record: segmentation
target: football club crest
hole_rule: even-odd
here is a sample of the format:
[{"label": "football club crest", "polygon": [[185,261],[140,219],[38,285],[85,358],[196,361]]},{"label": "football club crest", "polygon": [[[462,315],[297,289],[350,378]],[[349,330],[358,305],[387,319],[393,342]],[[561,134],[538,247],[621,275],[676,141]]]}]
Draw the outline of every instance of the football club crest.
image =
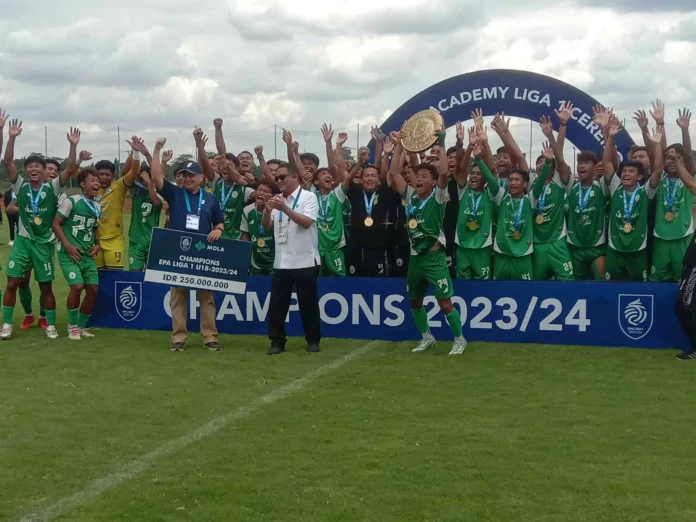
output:
[{"label": "football club crest", "polygon": [[140,314],[142,306],[142,283],[129,281],[115,281],[115,307],[119,317],[125,321],[130,322],[136,319]]},{"label": "football club crest", "polygon": [[189,236],[182,236],[180,240],[180,246],[181,250],[185,252],[189,250],[191,248],[192,244],[192,238]]},{"label": "football club crest", "polygon": [[638,340],[646,336],[651,330],[653,324],[654,308],[653,295],[620,294],[618,304],[618,317],[619,325],[623,333],[632,340]]}]

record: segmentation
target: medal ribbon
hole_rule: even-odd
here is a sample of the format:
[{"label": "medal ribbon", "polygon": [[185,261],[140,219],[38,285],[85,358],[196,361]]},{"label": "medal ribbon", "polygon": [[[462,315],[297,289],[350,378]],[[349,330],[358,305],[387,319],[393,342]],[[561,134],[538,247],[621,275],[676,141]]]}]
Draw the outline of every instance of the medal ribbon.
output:
[{"label": "medal ribbon", "polygon": [[[406,211],[407,215],[416,217],[415,216],[416,212],[416,208],[409,202],[406,206]],[[435,193],[435,188],[432,193],[426,199],[422,201],[418,207],[418,212],[420,212],[431,198],[433,197]],[[416,197],[415,194],[414,197]]]},{"label": "medal ribbon", "polygon": [[[321,218],[326,222],[328,222],[328,217],[330,206],[330,194],[325,197],[319,194],[319,201],[321,213]],[[370,214],[372,205],[370,205]]]},{"label": "medal ribbon", "polygon": [[514,205],[514,199],[511,198],[511,205],[513,208],[513,226],[515,231],[518,231],[521,223],[521,219],[524,202],[524,198],[520,198],[518,208],[515,212]]},{"label": "medal ribbon", "polygon": [[470,194],[471,204],[473,217],[476,220],[478,216],[478,210],[479,210],[482,199],[483,192],[481,192],[478,196],[478,198],[474,198],[474,191],[472,190],[471,189]]},{"label": "medal ribbon", "polygon": [[581,215],[584,211],[589,201],[589,198],[592,192],[593,186],[590,186],[583,195],[583,188],[581,184],[578,187],[579,198],[578,203],[578,208]]},{"label": "medal ribbon", "polygon": [[[293,205],[291,209],[292,210],[294,211],[297,205],[300,198],[300,196],[302,192],[302,188],[300,188],[296,198],[295,199]],[[283,213],[281,210],[279,213],[279,223],[282,223],[283,217]]]},{"label": "medal ribbon", "polygon": [[40,197],[43,190],[43,185],[34,195],[34,191],[30,186],[31,194],[30,198],[33,212],[35,217],[39,215],[39,207]]},{"label": "medal ribbon", "polygon": [[221,188],[221,193],[222,199],[221,204],[221,208],[224,212],[224,210],[231,195],[234,191],[235,187],[236,184],[232,183],[229,193],[226,193],[226,186],[223,181]]},{"label": "medal ribbon", "polygon": [[101,214],[102,213],[97,210],[95,202],[83,196],[83,200],[94,214],[98,220],[99,218]]},{"label": "medal ribbon", "polygon": [[[200,216],[201,209],[203,200],[203,190],[199,188],[199,197],[197,211],[197,215]],[[192,214],[189,192],[188,194],[188,190],[185,195],[185,200],[188,214]]]},{"label": "medal ribbon", "polygon": [[506,178],[498,178],[498,183],[500,187],[504,190],[507,190],[508,186],[508,179]]},{"label": "medal ribbon", "polygon": [[673,185],[668,177],[667,182],[668,187],[667,190],[667,207],[669,212],[672,212],[676,198],[677,193],[680,187],[681,181],[682,180],[676,179]]},{"label": "medal ribbon", "polygon": [[367,194],[363,191],[364,200],[366,212],[368,217],[371,217],[374,201],[377,192],[373,192],[370,196],[370,198],[368,202]]},{"label": "medal ribbon", "polygon": [[623,196],[624,214],[624,222],[629,224],[631,220],[631,216],[635,203],[636,198],[638,191],[638,187],[633,192],[629,201],[627,201],[626,196],[625,190],[622,195]]},{"label": "medal ribbon", "polygon": [[256,208],[254,208],[257,224],[257,237],[261,237],[263,234],[265,230],[263,226],[262,225],[262,216],[261,216]]},{"label": "medal ribbon", "polygon": [[542,193],[538,201],[537,208],[537,214],[539,215],[543,214],[543,210],[545,205],[545,201],[547,194],[547,190],[548,186],[545,185],[542,191]]}]

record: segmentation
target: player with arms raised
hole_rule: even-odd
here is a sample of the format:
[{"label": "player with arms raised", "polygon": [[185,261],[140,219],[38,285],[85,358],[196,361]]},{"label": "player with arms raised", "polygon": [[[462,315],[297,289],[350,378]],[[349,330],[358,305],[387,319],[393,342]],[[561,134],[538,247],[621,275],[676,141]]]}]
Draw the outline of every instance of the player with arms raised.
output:
[{"label": "player with arms raised", "polygon": [[151,179],[149,167],[142,166],[139,178],[133,191],[132,201],[131,220],[129,231],[129,270],[134,271],[143,271],[147,260],[153,229],[159,225],[161,212],[164,200],[156,191]]}]

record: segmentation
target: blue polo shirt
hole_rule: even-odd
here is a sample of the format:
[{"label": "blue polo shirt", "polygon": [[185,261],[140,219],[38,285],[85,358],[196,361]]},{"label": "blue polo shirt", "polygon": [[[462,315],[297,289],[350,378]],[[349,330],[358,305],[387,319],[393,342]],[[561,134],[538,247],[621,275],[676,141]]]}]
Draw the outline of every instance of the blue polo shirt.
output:
[{"label": "blue polo shirt", "polygon": [[[192,214],[196,214],[199,200],[199,192],[192,194],[185,189],[181,188],[170,182],[165,181],[162,188],[159,192],[169,205],[169,228],[174,230],[187,231],[186,224],[187,209],[186,198],[188,198]],[[203,199],[200,210],[199,228],[198,232],[206,235],[210,233],[215,226],[224,222],[224,214],[220,207],[220,203],[214,194],[207,192],[203,189]]]}]

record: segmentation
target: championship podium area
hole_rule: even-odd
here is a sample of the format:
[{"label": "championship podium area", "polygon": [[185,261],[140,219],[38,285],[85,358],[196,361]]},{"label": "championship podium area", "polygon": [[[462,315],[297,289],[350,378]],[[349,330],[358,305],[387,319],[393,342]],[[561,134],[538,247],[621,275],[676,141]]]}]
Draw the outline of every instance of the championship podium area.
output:
[{"label": "championship podium area", "polygon": [[[456,295],[470,343],[464,356],[449,356],[448,328],[431,299],[427,304],[434,333],[441,340],[429,353],[413,354],[417,336],[410,319],[403,280],[321,280],[324,337],[320,354],[308,354],[302,338],[290,338],[287,353],[269,358],[264,322],[268,305],[269,279],[249,279],[245,294],[219,295],[218,321],[223,352],[208,352],[197,334],[192,334],[183,353],[170,353],[167,286],[144,283],[142,273],[104,273],[93,338],[70,343],[66,338],[65,283],[59,274],[55,284],[61,338],[51,342],[38,327],[20,331],[21,305],[16,306],[14,339],[0,344],[0,520],[117,521],[439,521],[692,521],[696,515],[692,492],[695,449],[689,443],[696,417],[693,405],[693,366],[674,359],[674,349],[609,349],[605,347],[680,348],[686,345],[671,311],[677,285],[630,285],[594,283],[456,283]],[[299,334],[298,311],[289,313],[289,332]],[[196,328],[197,309],[193,293],[190,327]],[[9,248],[0,245],[0,262],[5,266]],[[38,289],[33,282],[34,309],[38,311]]]}]

